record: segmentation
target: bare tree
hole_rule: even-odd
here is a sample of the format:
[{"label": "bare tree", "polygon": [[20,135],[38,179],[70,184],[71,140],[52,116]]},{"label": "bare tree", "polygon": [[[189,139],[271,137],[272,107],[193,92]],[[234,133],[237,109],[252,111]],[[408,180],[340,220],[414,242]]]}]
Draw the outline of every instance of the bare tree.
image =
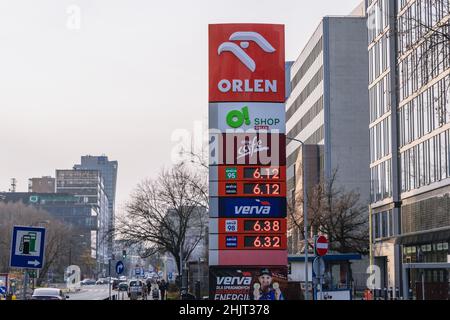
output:
[{"label": "bare tree", "polygon": [[[344,188],[338,188],[336,180],[337,174],[336,170],[329,180],[317,184],[307,192],[308,220],[311,233],[327,235],[330,245],[330,250],[341,253],[348,253],[352,252],[367,253],[368,249],[369,239],[368,219],[367,208],[360,200],[360,195],[354,191],[347,192]],[[297,228],[300,233],[303,234],[303,192],[296,193],[295,201],[288,206],[289,216],[289,223],[291,228]],[[309,247],[313,244],[309,243]]]},{"label": "bare tree", "polygon": [[126,214],[118,220],[118,224],[115,233],[117,237],[124,240],[129,244],[143,244],[145,249],[140,256],[148,257],[158,252],[168,252],[176,259],[178,269],[182,258],[185,262],[200,242],[205,237],[206,215],[208,208],[208,194],[203,175],[194,172],[186,168],[186,165],[180,164],[169,170],[163,170],[155,180],[145,180],[138,185],[126,207]]}]

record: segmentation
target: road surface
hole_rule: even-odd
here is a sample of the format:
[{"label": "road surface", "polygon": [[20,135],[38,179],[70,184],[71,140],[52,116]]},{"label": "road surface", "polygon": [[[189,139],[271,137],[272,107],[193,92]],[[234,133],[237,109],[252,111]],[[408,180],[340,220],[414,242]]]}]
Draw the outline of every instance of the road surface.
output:
[{"label": "road surface", "polygon": [[[108,298],[109,296],[109,290],[108,285],[92,285],[88,286],[82,286],[80,291],[79,292],[71,293],[69,295],[69,300],[104,300]],[[116,292],[112,290],[112,294],[116,294]]]}]

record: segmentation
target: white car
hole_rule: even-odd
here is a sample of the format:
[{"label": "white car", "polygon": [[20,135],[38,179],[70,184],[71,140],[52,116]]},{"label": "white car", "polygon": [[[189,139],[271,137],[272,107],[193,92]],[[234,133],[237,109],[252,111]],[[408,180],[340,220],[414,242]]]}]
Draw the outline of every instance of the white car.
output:
[{"label": "white car", "polygon": [[129,299],[133,295],[137,296],[135,297],[141,296],[143,295],[144,287],[145,285],[143,281],[138,279],[133,279],[128,282],[128,287],[127,291]]},{"label": "white car", "polygon": [[55,288],[37,288],[39,289],[35,289],[31,298],[31,300],[65,300],[69,298],[69,296],[64,295],[61,289]]}]

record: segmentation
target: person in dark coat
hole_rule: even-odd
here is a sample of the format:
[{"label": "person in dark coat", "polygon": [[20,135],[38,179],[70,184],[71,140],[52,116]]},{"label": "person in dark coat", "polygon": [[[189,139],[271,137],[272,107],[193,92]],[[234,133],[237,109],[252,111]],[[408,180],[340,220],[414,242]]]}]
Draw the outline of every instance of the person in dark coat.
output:
[{"label": "person in dark coat", "polygon": [[164,279],[162,279],[159,285],[159,287],[161,295],[161,300],[165,300],[165,295],[168,288],[168,286]]}]

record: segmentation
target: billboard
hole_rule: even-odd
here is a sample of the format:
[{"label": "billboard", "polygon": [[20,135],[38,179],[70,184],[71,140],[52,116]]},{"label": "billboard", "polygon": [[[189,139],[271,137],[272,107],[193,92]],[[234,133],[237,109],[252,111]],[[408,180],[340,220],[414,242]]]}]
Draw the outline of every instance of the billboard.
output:
[{"label": "billboard", "polygon": [[283,289],[287,284],[287,250],[286,151],[286,123],[285,106],[286,92],[285,53],[284,25],[274,24],[211,24],[209,28],[209,177],[210,220],[209,239],[210,288],[212,298],[218,300],[285,300]]},{"label": "billboard", "polygon": [[210,298],[214,300],[233,300],[246,301],[244,300],[269,301],[286,300],[288,282],[287,275],[287,267],[241,268],[236,268],[210,267]]},{"label": "billboard", "polygon": [[284,25],[268,24],[211,24],[209,28],[209,102],[230,102],[237,101],[260,102],[285,102],[285,52]]},{"label": "billboard", "polygon": [[209,127],[218,129],[224,133],[252,132],[269,131],[273,133],[277,132],[283,134],[286,132],[285,119],[285,103],[259,103],[235,102],[233,103],[211,103],[209,106]]}]

